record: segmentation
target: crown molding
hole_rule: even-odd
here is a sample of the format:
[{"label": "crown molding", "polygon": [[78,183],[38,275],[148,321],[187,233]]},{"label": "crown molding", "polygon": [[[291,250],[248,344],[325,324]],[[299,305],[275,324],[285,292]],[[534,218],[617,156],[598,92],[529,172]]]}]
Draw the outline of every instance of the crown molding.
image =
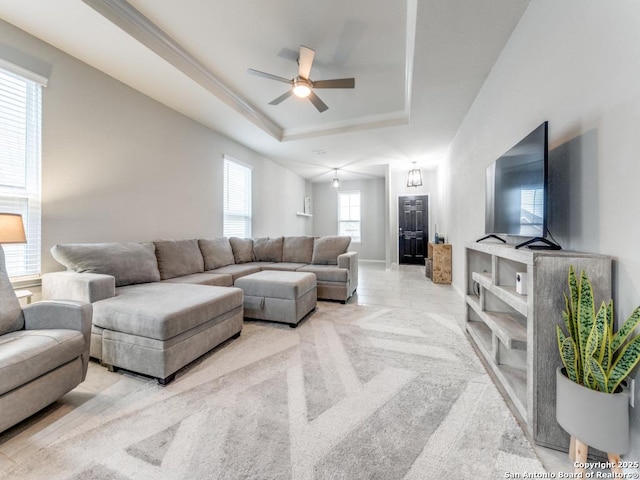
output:
[{"label": "crown molding", "polygon": [[410,114],[414,55],[418,0],[406,0],[405,80],[404,85],[404,111],[388,113],[317,126],[289,129],[284,129],[268,116],[257,109],[241,96],[230,88],[203,64],[138,10],[125,0],[81,0],[87,5],[137,40],[181,72],[203,87],[219,99],[279,142],[292,141],[337,134],[409,124]]},{"label": "crown molding", "polygon": [[322,136],[353,132],[372,129],[388,127],[409,124],[409,116],[403,111],[386,114],[383,114],[365,117],[341,122],[337,122],[326,124],[321,127],[314,127],[294,129],[287,129],[283,131],[282,142],[292,141]]},{"label": "crown molding", "polygon": [[256,109],[247,101],[228,87],[210,70],[139,11],[125,0],[81,0],[86,4],[172,65],[264,131],[281,142],[283,129],[268,117]]}]

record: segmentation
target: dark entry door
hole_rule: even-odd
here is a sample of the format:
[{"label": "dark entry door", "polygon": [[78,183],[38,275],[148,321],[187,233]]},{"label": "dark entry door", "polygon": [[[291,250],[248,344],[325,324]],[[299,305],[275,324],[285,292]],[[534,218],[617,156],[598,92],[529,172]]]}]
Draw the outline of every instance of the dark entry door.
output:
[{"label": "dark entry door", "polygon": [[398,222],[399,226],[399,263],[404,264],[417,264],[424,265],[427,254],[428,222],[428,196],[403,196],[399,198]]}]

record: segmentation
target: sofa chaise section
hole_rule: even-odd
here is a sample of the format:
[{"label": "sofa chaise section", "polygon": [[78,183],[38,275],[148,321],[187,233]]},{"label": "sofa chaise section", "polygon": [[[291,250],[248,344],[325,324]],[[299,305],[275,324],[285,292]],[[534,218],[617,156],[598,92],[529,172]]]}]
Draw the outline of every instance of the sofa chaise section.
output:
[{"label": "sofa chaise section", "polygon": [[241,289],[211,286],[157,283],[118,287],[116,296],[96,302],[94,306],[94,335],[101,335],[101,352],[93,352],[110,369],[121,368],[156,377],[162,385],[172,380],[175,372],[226,340],[239,335],[242,328],[243,314]]}]

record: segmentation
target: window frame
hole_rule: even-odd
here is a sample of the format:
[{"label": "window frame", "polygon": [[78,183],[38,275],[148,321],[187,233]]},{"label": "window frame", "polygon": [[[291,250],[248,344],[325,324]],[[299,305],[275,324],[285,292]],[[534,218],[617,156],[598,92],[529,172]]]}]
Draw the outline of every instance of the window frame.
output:
[{"label": "window frame", "polygon": [[[239,161],[232,157],[224,154],[223,162],[223,235],[227,237],[232,237],[251,238],[252,232],[252,166]],[[235,169],[235,174],[243,173],[244,179],[244,189],[235,200],[240,200],[246,208],[234,211],[229,209],[231,191],[229,189],[232,184],[229,181],[231,176],[234,172],[229,170],[229,168]],[[231,223],[232,219],[243,225],[242,232]]]},{"label": "window frame", "polygon": [[[346,190],[344,191],[338,191],[338,195],[337,210],[338,208],[337,217],[338,222],[337,229],[338,235],[350,236],[353,244],[360,244],[362,241],[362,195],[360,190]],[[348,196],[350,197],[357,194],[358,196],[358,220],[351,219],[351,208],[354,208],[350,201],[348,206],[350,215],[348,219],[342,219],[342,200],[343,196]],[[346,223],[358,223],[358,235],[356,238],[352,235],[345,235],[343,232],[342,225]]]},{"label": "window frame", "polygon": [[0,139],[0,145],[5,154],[0,158],[0,174],[3,168],[7,174],[5,184],[0,184],[0,212],[22,214],[27,240],[26,244],[2,245],[5,255],[7,273],[13,282],[21,282],[41,277],[41,246],[42,242],[41,221],[42,127],[42,104],[43,88],[47,83],[47,79],[0,58]]}]

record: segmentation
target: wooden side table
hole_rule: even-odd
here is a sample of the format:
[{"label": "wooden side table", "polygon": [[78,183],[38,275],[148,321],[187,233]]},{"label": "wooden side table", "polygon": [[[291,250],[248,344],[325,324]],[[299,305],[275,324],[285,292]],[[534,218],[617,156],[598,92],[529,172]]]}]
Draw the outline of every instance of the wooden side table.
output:
[{"label": "wooden side table", "polygon": [[428,257],[427,261],[430,265],[430,277],[434,283],[443,284],[452,284],[452,244],[437,244],[430,242],[428,244],[427,253]]},{"label": "wooden side table", "polygon": [[34,293],[29,290],[15,290],[15,293],[18,299],[26,299],[26,303],[30,305],[31,301],[33,294]]}]

